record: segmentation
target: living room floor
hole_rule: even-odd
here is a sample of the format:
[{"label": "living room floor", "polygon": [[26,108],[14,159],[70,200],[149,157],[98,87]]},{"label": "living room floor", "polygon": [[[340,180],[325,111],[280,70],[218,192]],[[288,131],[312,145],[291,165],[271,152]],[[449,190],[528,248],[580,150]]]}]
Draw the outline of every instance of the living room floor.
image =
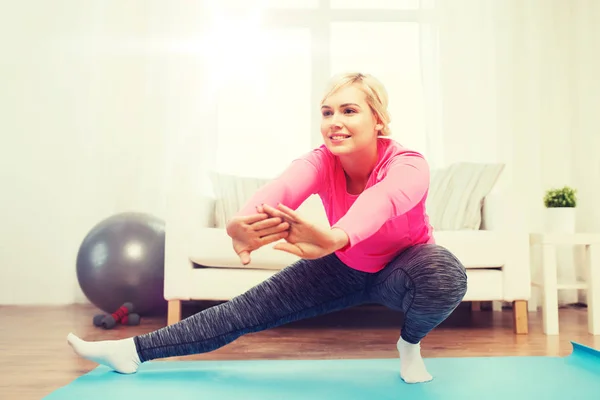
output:
[{"label": "living room floor", "polygon": [[[39,399],[93,369],[97,365],[75,355],[65,341],[70,331],[87,340],[119,339],[147,332],[165,326],[166,317],[144,318],[141,325],[134,327],[120,326],[112,330],[103,330],[92,325],[92,318],[97,311],[93,306],[76,305],[48,307],[0,306],[0,352],[2,359],[0,366],[0,399]],[[211,353],[180,358],[187,360],[220,359],[270,359],[393,358],[398,356],[395,347],[402,317],[400,313],[378,306],[367,305],[245,336],[227,346]],[[529,313],[529,335],[514,335],[512,328],[512,311],[507,309],[501,312],[483,311],[471,311],[470,303],[463,303],[447,320],[430,334],[422,343],[422,353],[424,357],[509,356],[564,356],[571,353],[571,340],[600,349],[600,336],[595,337],[587,333],[587,314],[585,308],[564,308],[560,310],[560,336],[547,336],[543,334],[541,312]],[[193,303],[183,307],[183,318],[211,305],[207,303]]]}]

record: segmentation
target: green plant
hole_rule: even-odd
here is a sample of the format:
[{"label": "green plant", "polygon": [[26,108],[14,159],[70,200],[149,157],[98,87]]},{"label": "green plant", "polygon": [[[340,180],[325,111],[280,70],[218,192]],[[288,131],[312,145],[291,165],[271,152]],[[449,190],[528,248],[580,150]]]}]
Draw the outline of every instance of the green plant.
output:
[{"label": "green plant", "polygon": [[546,191],[544,198],[544,203],[545,207],[550,208],[555,208],[576,207],[577,203],[576,190],[566,186],[562,188],[554,188]]}]

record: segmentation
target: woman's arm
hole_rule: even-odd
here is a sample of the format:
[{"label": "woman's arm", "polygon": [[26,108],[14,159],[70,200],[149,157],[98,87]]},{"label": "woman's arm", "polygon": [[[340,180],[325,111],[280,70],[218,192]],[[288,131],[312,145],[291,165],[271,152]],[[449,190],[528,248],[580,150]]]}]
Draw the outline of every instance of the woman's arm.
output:
[{"label": "woman's arm", "polygon": [[325,162],[323,151],[319,150],[315,150],[307,154],[303,157],[292,162],[281,175],[258,190],[240,210],[235,216],[245,216],[256,214],[258,206],[265,204],[275,207],[279,204],[285,204],[290,208],[295,210],[311,195],[320,192],[325,180],[325,175],[323,166]]},{"label": "woman's arm", "polygon": [[418,204],[424,197],[429,187],[430,177],[429,167],[425,159],[418,153],[409,153],[398,156],[389,166],[385,177],[380,182],[362,192],[345,215],[331,227],[338,228],[347,233],[349,239],[348,246],[353,246],[368,238],[378,231],[386,221],[406,213]]},{"label": "woman's arm", "polygon": [[324,181],[323,177],[322,158],[324,154],[314,151],[293,162],[280,176],[258,190],[242,208],[227,223],[227,233],[233,240],[233,246],[241,261],[245,266],[251,262],[250,253],[264,245],[288,236],[289,224],[276,217],[265,214],[262,206],[274,205],[285,202],[295,209],[304,202],[309,195],[320,191]]}]

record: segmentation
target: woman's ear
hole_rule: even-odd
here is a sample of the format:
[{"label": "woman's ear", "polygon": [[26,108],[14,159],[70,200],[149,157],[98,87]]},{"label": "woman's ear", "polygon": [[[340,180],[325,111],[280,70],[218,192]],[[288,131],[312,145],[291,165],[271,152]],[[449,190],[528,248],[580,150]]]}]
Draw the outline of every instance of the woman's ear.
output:
[{"label": "woman's ear", "polygon": [[380,123],[375,125],[375,130],[378,131],[382,131],[383,127],[383,124]]}]

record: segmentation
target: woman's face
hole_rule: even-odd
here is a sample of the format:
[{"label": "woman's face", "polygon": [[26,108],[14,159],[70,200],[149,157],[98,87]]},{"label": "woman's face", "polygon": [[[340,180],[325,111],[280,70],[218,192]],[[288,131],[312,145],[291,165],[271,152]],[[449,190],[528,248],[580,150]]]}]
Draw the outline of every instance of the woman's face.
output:
[{"label": "woman's face", "polygon": [[378,131],[382,128],[366,101],[366,94],[360,89],[352,84],[337,91],[324,101],[321,108],[322,117],[321,124],[321,133],[326,146],[334,155],[344,155],[359,151],[374,145],[377,141]]}]

